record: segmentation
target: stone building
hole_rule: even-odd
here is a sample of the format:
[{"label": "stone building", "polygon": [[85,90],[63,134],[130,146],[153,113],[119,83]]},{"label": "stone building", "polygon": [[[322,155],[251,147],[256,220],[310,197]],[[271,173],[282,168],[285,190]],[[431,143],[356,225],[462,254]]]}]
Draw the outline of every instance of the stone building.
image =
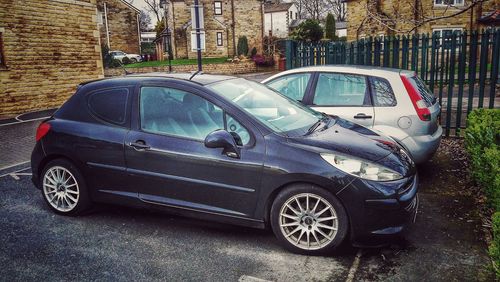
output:
[{"label": "stone building", "polygon": [[135,7],[124,0],[97,0],[97,19],[99,26],[101,41],[102,45],[106,44],[110,50],[118,50],[132,54],[140,54],[140,39],[139,18],[140,10]]},{"label": "stone building", "polygon": [[[240,36],[247,36],[250,51],[254,46],[260,54],[262,52],[264,12],[263,10],[263,1],[259,0],[224,0],[220,1],[206,0],[200,0],[199,3],[203,6],[202,10],[204,22],[202,28],[201,41],[203,57],[231,57],[236,55],[236,47]],[[171,34],[172,54],[174,58],[196,58],[196,33],[192,21],[192,13],[194,14],[194,0],[170,0],[168,7],[168,28],[164,33],[166,36],[157,39],[157,53],[162,60],[163,58],[166,43],[162,40],[166,39],[168,34]]]},{"label": "stone building", "polygon": [[103,72],[99,34],[97,27],[96,0],[26,0],[20,1],[0,0],[0,116],[6,116],[29,111],[58,107],[75,91],[78,84],[85,81],[103,77]]},{"label": "stone building", "polygon": [[[483,23],[480,19],[500,8],[500,0],[487,0],[460,14],[456,15],[459,11],[471,4],[469,0],[345,0],[347,3],[347,16],[348,20],[347,35],[348,42],[370,36],[384,36],[398,34],[421,33],[431,33],[436,32],[441,34],[448,33],[458,30],[472,30],[488,27],[488,25]],[[426,21],[423,25],[416,27],[414,23]],[[434,18],[434,20],[427,22],[428,18]]]}]

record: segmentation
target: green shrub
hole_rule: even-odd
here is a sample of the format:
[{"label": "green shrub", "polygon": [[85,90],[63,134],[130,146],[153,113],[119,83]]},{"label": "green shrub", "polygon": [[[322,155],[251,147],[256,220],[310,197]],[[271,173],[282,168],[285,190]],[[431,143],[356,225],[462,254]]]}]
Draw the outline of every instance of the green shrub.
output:
[{"label": "green shrub", "polygon": [[493,240],[489,250],[495,266],[495,269],[497,278],[500,278],[500,212],[498,212],[493,215],[492,221],[493,235]]},{"label": "green shrub", "polygon": [[323,37],[323,29],[320,24],[318,20],[308,19],[298,25],[298,27],[292,32],[291,37],[291,38],[295,40],[306,41],[316,42],[320,41]]},{"label": "green shrub", "polygon": [[467,127],[465,136],[466,148],[470,156],[471,162],[472,174],[477,183],[485,189],[485,193],[491,206],[497,211],[500,211],[500,120],[500,109],[477,109],[469,114]]},{"label": "green shrub", "polygon": [[325,31],[325,37],[330,40],[335,40],[337,36],[336,35],[335,17],[330,13],[328,13],[326,18]]},{"label": "green shrub", "polygon": [[238,56],[242,55],[247,56],[249,50],[247,37],[246,36],[243,36],[239,37],[237,45],[237,52]]}]

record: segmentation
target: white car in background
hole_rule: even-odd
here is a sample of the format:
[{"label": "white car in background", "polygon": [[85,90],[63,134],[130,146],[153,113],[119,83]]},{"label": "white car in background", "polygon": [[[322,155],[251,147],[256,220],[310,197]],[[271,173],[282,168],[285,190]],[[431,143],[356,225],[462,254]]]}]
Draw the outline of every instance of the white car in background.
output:
[{"label": "white car in background", "polygon": [[442,128],[439,124],[438,120],[441,110],[440,104],[416,73],[412,71],[396,69],[362,66],[330,65],[299,68],[279,73],[261,82],[288,97],[298,101],[318,111],[337,116],[375,130],[391,137],[409,152],[417,164],[422,163],[432,158],[440,143],[442,132]]},{"label": "white car in background", "polygon": [[126,58],[130,59],[131,63],[135,63],[140,62],[142,61],[142,57],[140,55],[136,54],[128,54],[124,52],[120,51],[110,51],[110,53],[109,54],[113,57],[111,58],[116,59],[123,63],[123,58],[128,57]]}]

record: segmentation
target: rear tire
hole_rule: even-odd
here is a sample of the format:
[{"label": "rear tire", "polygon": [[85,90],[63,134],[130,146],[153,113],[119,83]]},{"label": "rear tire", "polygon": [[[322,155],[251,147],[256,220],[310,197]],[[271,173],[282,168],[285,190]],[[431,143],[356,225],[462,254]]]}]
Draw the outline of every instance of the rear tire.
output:
[{"label": "rear tire", "polygon": [[275,235],[283,246],[287,249],[295,253],[310,255],[316,255],[329,254],[342,244],[348,233],[349,226],[346,212],[340,201],[329,192],[317,186],[304,184],[297,184],[289,187],[284,190],[276,197],[271,208],[270,219],[272,228]]},{"label": "rear tire", "polygon": [[43,198],[51,210],[58,214],[70,216],[80,215],[87,210],[92,205],[89,197],[88,192],[83,176],[73,164],[67,160],[63,159],[57,159],[49,162],[43,169],[40,180],[40,185]]}]

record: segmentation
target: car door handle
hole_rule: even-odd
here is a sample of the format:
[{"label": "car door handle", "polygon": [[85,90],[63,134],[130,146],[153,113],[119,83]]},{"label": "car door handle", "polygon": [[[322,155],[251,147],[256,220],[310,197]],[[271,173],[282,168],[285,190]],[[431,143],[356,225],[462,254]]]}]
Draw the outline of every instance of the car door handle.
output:
[{"label": "car door handle", "polygon": [[144,142],[133,142],[128,145],[134,149],[134,150],[138,151],[142,151],[149,150],[150,148],[150,146],[145,144]]},{"label": "car door handle", "polygon": [[356,119],[371,119],[372,117],[371,115],[367,115],[363,113],[359,113],[353,117]]}]

